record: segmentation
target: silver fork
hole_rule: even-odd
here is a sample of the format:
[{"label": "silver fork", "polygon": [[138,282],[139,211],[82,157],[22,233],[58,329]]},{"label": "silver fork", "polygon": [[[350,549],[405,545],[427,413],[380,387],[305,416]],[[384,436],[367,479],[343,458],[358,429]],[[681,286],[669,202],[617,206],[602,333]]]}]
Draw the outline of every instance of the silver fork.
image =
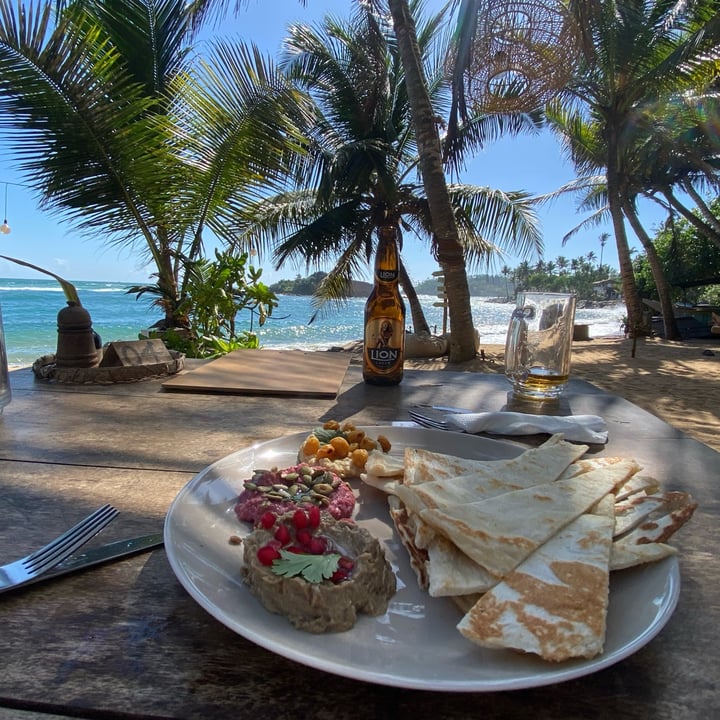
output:
[{"label": "silver fork", "polygon": [[119,511],[110,505],[106,504],[48,544],[25,557],[0,567],[0,593],[22,584],[52,568],[67,558],[76,550],[87,542],[117,516]]},{"label": "silver fork", "polygon": [[425,415],[413,409],[408,409],[408,413],[412,420],[421,426],[433,429],[445,430],[449,430],[453,429],[447,421]]}]

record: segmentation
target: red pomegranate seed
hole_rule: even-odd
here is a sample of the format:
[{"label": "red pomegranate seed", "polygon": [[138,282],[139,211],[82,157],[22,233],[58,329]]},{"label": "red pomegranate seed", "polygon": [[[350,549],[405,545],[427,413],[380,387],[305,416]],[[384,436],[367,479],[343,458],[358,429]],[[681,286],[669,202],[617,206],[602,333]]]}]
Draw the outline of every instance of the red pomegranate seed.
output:
[{"label": "red pomegranate seed", "polygon": [[259,523],[262,528],[266,530],[272,528],[276,520],[276,516],[273,512],[267,511],[260,517]]},{"label": "red pomegranate seed", "polygon": [[354,560],[346,556],[342,556],[338,562],[339,567],[348,570],[352,570],[354,567]]},{"label": "red pomegranate seed", "polygon": [[317,555],[321,555],[325,553],[327,549],[327,542],[324,538],[320,537],[312,537],[309,545],[309,549],[311,554]]},{"label": "red pomegranate seed", "polygon": [[297,509],[293,514],[293,523],[296,529],[300,530],[306,528],[308,525],[308,516],[303,509]]},{"label": "red pomegranate seed", "polygon": [[309,546],[311,542],[313,537],[311,532],[308,528],[298,529],[296,535],[297,542],[306,547]]},{"label": "red pomegranate seed", "polygon": [[274,560],[280,557],[279,551],[273,547],[267,545],[260,548],[257,553],[257,557],[260,563],[265,566],[271,566]]},{"label": "red pomegranate seed", "polygon": [[330,578],[333,583],[337,584],[347,579],[347,573],[341,569],[337,569]]},{"label": "red pomegranate seed", "polygon": [[279,525],[275,532],[274,537],[277,540],[283,545],[287,544],[292,540],[290,531],[286,525]]},{"label": "red pomegranate seed", "polygon": [[320,525],[321,514],[320,510],[318,506],[313,505],[309,508],[308,513],[309,526],[312,528],[316,528]]}]

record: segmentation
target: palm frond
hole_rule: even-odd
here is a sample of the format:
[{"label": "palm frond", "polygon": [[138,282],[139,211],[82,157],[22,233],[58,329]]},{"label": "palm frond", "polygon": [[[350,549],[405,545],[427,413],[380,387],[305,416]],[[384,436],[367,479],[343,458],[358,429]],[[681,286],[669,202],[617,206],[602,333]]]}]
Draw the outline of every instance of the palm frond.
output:
[{"label": "palm frond", "polygon": [[456,217],[461,236],[467,240],[464,244],[470,264],[485,260],[499,248],[521,256],[533,254],[542,254],[543,246],[542,236],[539,229],[539,223],[530,194],[519,191],[509,192],[471,185],[450,185],[448,189],[456,211]]}]

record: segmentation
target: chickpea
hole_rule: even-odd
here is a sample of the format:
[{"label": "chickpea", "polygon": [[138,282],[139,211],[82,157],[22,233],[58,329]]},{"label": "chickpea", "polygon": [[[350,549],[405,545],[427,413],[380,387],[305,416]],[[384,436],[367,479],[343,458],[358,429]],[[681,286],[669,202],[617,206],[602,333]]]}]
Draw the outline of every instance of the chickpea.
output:
[{"label": "chickpea", "polygon": [[320,446],[320,440],[314,435],[310,435],[305,441],[302,448],[302,451],[305,456],[314,456],[317,452]]},{"label": "chickpea", "polygon": [[368,450],[358,448],[352,451],[351,456],[351,460],[354,465],[360,468],[364,468],[368,459]]},{"label": "chickpea", "polygon": [[378,435],[377,440],[383,452],[385,453],[389,452],[391,448],[391,444],[389,440],[386,436],[382,435]]},{"label": "chickpea", "polygon": [[350,447],[348,441],[344,437],[340,436],[336,436],[330,440],[329,444],[332,445],[335,450],[335,458],[341,459],[347,457],[350,451]]},{"label": "chickpea", "polygon": [[316,454],[317,459],[327,458],[332,460],[336,457],[335,452],[336,454],[335,448],[329,444],[325,444],[320,446]]},{"label": "chickpea", "polygon": [[326,422],[325,422],[323,426],[324,429],[333,430],[339,430],[340,426],[338,422],[334,420],[330,420]]}]

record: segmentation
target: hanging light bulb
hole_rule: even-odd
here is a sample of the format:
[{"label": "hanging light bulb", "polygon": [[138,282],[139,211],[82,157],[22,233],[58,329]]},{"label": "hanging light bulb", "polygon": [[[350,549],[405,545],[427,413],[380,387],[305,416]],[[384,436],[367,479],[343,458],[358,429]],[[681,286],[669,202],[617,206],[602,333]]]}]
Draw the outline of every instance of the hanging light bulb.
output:
[{"label": "hanging light bulb", "polygon": [[5,196],[4,215],[4,219],[2,225],[0,225],[0,233],[5,234],[9,234],[11,231],[11,229],[7,222],[7,205],[8,187],[8,183],[5,183]]}]

